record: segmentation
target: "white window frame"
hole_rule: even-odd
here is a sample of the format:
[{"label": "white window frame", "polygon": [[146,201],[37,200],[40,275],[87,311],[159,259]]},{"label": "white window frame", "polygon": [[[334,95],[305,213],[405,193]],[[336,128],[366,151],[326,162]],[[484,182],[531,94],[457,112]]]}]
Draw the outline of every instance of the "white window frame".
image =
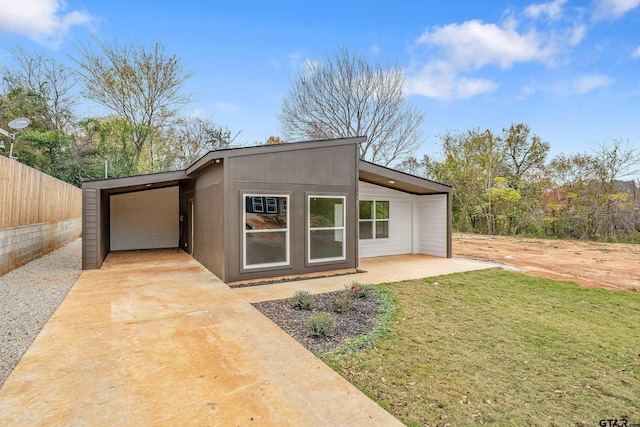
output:
[{"label": "white window frame", "polygon": [[[346,260],[346,248],[347,244],[346,227],[346,196],[334,195],[307,195],[307,261],[309,264],[329,262]],[[342,199],[343,203],[342,216],[342,221],[343,225],[339,227],[311,227],[311,209],[310,204],[312,198],[338,199]],[[311,231],[324,231],[326,230],[342,230],[342,256],[338,257],[314,259],[311,258]]]},{"label": "white window frame", "polygon": [[[242,262],[244,270],[250,270],[284,266],[290,266],[290,222],[289,195],[285,194],[260,194],[244,193],[242,196],[243,203],[242,204],[243,219],[242,224],[243,233],[242,250],[242,254],[243,258]],[[247,230],[246,226],[247,204],[247,197],[251,197],[252,203],[253,204],[254,197],[273,198],[281,197],[286,199],[286,219],[287,229],[281,229],[253,230]],[[269,233],[271,232],[285,232],[286,240],[286,260],[282,262],[255,264],[247,265],[247,235],[250,233]],[[261,214],[266,212],[257,212]]]},{"label": "white window frame", "polygon": [[[264,213],[263,200],[263,196],[255,195],[251,195],[252,205],[252,209],[254,213]],[[246,205],[244,208],[246,214]],[[244,200],[246,201],[246,197]]]},{"label": "white window frame", "polygon": [[277,198],[273,197],[269,196],[271,197],[265,197],[266,207],[266,213],[269,214],[276,214],[278,209],[278,205]]},{"label": "white window frame", "polygon": [[[358,201],[358,208],[359,210],[359,202],[372,202],[372,218],[368,219],[360,219],[360,214],[358,209],[358,224],[361,222],[366,222],[371,224],[372,228],[372,239],[360,239],[360,235],[358,235],[358,239],[363,241],[382,240],[390,239],[390,228],[391,208],[391,204],[390,200],[386,199],[364,199]],[[387,202],[389,205],[389,218],[383,219],[377,219],[377,202]],[[387,222],[389,232],[387,237],[382,237],[378,238],[376,234],[377,229],[375,224],[378,222]]]}]

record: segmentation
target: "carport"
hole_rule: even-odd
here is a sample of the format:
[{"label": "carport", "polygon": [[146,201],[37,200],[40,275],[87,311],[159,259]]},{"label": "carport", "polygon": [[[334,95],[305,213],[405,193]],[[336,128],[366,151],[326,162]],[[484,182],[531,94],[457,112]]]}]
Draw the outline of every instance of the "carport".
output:
[{"label": "carport", "polygon": [[105,180],[93,181],[90,188],[85,188],[83,195],[84,216],[83,227],[83,269],[99,268],[104,258],[110,251],[170,248],[178,248],[180,236],[188,230],[189,224],[180,221],[180,202],[190,191],[189,180],[183,171],[171,172]]},{"label": "carport", "polygon": [[[451,200],[453,187],[361,160],[359,160],[359,179],[358,198],[360,205],[359,228],[359,258],[412,254],[423,254],[444,257],[451,257],[452,207]],[[384,207],[385,215],[380,221],[376,216],[376,207]],[[372,210],[370,215],[365,215]]]}]

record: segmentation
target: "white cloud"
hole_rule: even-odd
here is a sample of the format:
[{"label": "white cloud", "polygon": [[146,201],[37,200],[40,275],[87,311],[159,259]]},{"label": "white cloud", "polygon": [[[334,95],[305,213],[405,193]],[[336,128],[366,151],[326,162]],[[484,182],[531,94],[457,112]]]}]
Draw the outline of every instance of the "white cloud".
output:
[{"label": "white cloud", "polygon": [[500,86],[499,84],[487,79],[474,79],[465,77],[461,77],[456,82],[454,94],[458,99],[467,99],[482,93],[494,91]]},{"label": "white cloud", "polygon": [[62,0],[2,0],[2,11],[0,15],[0,32],[11,34],[23,35],[35,41],[54,44],[59,44],[70,28],[76,26],[89,25],[94,19],[88,12],[74,10],[65,13],[66,5]]},{"label": "white cloud", "polygon": [[542,16],[545,16],[552,20],[559,18],[562,14],[563,6],[566,2],[566,0],[556,0],[551,2],[538,4],[534,4],[527,6],[524,10],[524,14],[532,18],[536,19]]},{"label": "white cloud", "polygon": [[452,24],[423,33],[418,40],[418,44],[437,46],[442,50],[449,63],[463,70],[474,70],[489,64],[495,64],[503,68],[509,68],[516,62],[545,61],[551,57],[554,52],[548,47],[544,47],[542,38],[534,30],[521,34],[517,32],[516,23],[508,20],[502,27],[495,24],[486,24],[481,21],[474,20],[458,24]]},{"label": "white cloud", "polygon": [[565,94],[577,94],[582,95],[597,89],[610,86],[614,82],[614,78],[599,74],[589,75],[581,76],[573,80],[567,89],[564,90]]},{"label": "white cloud", "polygon": [[568,37],[569,44],[572,46],[576,46],[585,38],[587,30],[587,26],[583,24],[576,24],[569,30]]},{"label": "white cloud", "polygon": [[594,0],[593,7],[592,17],[594,21],[609,20],[613,20],[618,19],[628,12],[640,6],[640,0]]},{"label": "white cloud", "polygon": [[640,46],[634,50],[631,55],[632,58],[640,58]]},{"label": "white cloud", "polygon": [[[549,0],[529,5],[518,10],[512,8],[504,11],[501,21],[494,23],[474,20],[437,27],[428,27],[416,41],[416,53],[412,66],[408,68],[406,91],[434,98],[449,99],[460,99],[495,90],[500,86],[499,76],[504,77],[505,71],[518,64],[541,64],[551,69],[567,65],[572,59],[572,51],[585,40],[592,25],[585,20],[586,7],[571,6],[569,0]],[[591,78],[581,81],[582,85],[566,89],[570,84],[565,85],[564,93],[585,93],[579,91],[590,90],[589,85],[605,85],[607,81]],[[640,0],[591,0],[600,4],[617,5],[618,9],[627,11],[639,4]],[[535,88],[523,86],[519,96],[529,96]],[[495,76],[486,77],[488,72],[492,72]],[[503,72],[494,70],[499,67]],[[484,76],[479,76],[481,70]]]},{"label": "white cloud", "polygon": [[547,62],[552,60],[555,49],[551,44],[545,44],[545,40],[533,30],[523,33],[518,32],[516,20],[506,20],[502,25],[488,24],[475,20],[457,24],[452,24],[425,31],[417,41],[418,45],[437,49],[440,56],[421,66],[413,67],[414,71],[408,73],[406,88],[407,92],[444,100],[465,99],[484,93],[496,90],[500,85],[492,80],[472,77],[467,75],[489,65],[496,65],[503,69],[507,69],[520,62]]},{"label": "white cloud", "polygon": [[381,49],[379,45],[373,44],[375,45],[371,46],[370,50],[372,54],[377,55],[380,53]]},{"label": "white cloud", "polygon": [[417,94],[428,97],[445,100],[449,100],[468,99],[486,92],[490,92],[496,90],[500,85],[487,79],[463,77],[459,76],[457,72],[449,67],[445,62],[436,62],[425,65],[417,74],[407,78],[405,88],[406,93]]}]

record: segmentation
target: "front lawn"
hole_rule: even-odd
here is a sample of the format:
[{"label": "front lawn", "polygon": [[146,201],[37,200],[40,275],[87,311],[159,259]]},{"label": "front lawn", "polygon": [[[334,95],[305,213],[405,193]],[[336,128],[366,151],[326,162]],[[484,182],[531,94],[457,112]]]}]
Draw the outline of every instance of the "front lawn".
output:
[{"label": "front lawn", "polygon": [[601,419],[628,419],[628,423],[640,423],[640,296],[635,294],[583,288],[571,283],[541,279],[496,269],[449,275],[417,281],[410,281],[381,285],[395,297],[400,306],[390,331],[376,346],[363,352],[326,354],[323,359],[359,388],[408,425],[449,426],[479,425],[598,426]]}]

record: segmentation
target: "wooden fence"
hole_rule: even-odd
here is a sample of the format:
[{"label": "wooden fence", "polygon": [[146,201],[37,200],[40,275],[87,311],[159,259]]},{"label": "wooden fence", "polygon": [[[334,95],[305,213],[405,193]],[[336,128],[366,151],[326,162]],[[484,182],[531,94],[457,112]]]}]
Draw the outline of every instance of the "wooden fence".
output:
[{"label": "wooden fence", "polygon": [[0,229],[39,223],[53,223],[63,220],[82,217],[82,190],[71,185],[6,157],[0,155]]}]

